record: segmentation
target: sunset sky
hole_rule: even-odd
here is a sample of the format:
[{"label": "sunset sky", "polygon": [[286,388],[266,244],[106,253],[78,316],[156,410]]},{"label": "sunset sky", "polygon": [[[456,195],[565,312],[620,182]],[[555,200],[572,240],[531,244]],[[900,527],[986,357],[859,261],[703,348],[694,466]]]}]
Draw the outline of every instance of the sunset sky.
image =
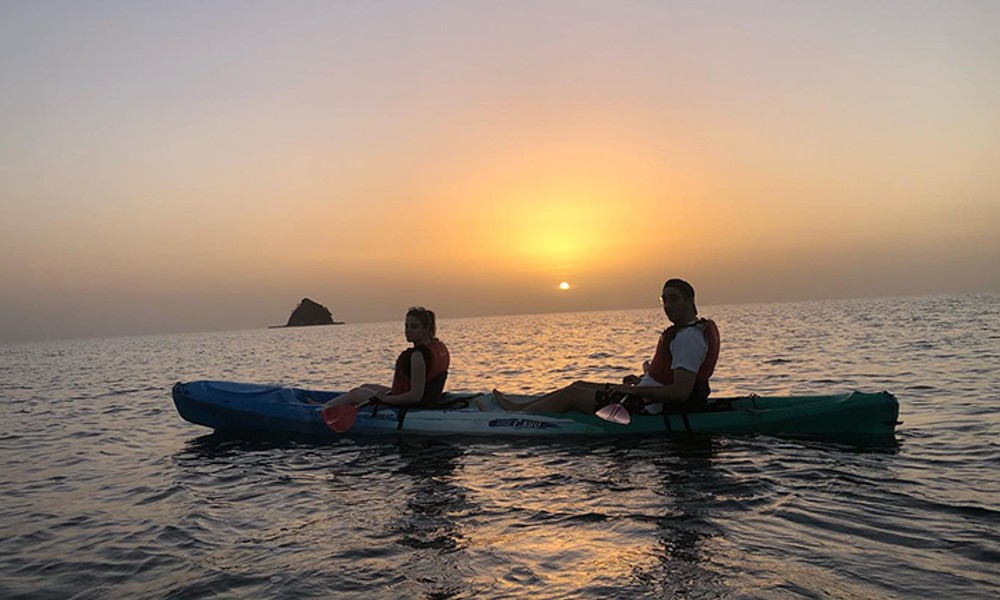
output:
[{"label": "sunset sky", "polygon": [[664,278],[684,276],[698,288],[699,305],[1000,290],[1000,40],[1000,1],[542,1],[48,2],[0,0],[0,341],[249,328],[282,322],[303,296],[323,303],[348,322],[399,319],[408,305],[427,305],[447,317],[654,306]]}]

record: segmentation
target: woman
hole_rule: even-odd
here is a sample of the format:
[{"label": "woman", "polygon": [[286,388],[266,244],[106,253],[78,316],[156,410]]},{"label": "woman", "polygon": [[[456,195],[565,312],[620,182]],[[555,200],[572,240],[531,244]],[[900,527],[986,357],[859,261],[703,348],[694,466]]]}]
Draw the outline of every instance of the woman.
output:
[{"label": "woman", "polygon": [[341,395],[328,402],[327,406],[350,404],[358,405],[371,401],[393,405],[432,405],[441,399],[451,358],[445,344],[436,338],[436,321],[434,312],[423,307],[410,307],[405,316],[405,337],[414,346],[402,352],[397,359],[391,388],[377,384],[365,384]]}]

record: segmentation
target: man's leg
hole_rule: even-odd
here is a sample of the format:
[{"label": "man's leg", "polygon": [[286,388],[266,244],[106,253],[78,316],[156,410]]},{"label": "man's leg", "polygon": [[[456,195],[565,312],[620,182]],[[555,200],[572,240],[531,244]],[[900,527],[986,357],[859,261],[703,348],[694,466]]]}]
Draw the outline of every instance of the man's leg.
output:
[{"label": "man's leg", "polygon": [[513,412],[538,413],[564,413],[573,410],[587,414],[593,414],[596,409],[596,394],[605,384],[581,381],[577,381],[570,385],[545,395],[539,399],[529,404],[518,404],[511,401],[499,391],[494,390],[494,396],[498,404],[506,410]]}]

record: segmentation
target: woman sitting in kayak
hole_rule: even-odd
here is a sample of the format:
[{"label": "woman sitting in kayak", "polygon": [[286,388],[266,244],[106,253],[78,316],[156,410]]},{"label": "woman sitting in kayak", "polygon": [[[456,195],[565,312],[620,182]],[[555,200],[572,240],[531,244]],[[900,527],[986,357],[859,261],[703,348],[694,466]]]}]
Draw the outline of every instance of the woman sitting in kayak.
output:
[{"label": "woman sitting in kayak", "polygon": [[371,401],[394,405],[432,405],[439,401],[443,392],[450,362],[449,351],[445,344],[436,338],[436,321],[434,312],[423,307],[410,307],[405,316],[405,338],[414,346],[401,353],[397,359],[391,388],[378,384],[364,384],[345,393],[328,402],[327,407],[348,404],[359,405]]},{"label": "woman sitting in kayak", "polygon": [[693,286],[681,279],[668,279],[663,286],[660,299],[667,317],[673,325],[662,333],[652,360],[643,365],[644,375],[629,375],[618,385],[578,381],[527,404],[516,404],[496,389],[492,392],[498,405],[506,411],[536,413],[562,413],[574,411],[592,414],[609,404],[625,398],[634,409],[646,413],[661,413],[664,403],[683,403],[689,410],[704,406],[710,392],[709,380],[714,370],[719,354],[719,332],[712,320],[698,318]]}]

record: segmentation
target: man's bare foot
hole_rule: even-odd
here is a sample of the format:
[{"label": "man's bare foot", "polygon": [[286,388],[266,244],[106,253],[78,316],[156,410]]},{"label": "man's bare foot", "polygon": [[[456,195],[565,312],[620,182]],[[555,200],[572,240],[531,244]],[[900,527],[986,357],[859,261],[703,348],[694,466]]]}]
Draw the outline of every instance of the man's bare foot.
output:
[{"label": "man's bare foot", "polygon": [[519,412],[522,407],[521,405],[512,401],[506,397],[503,393],[496,389],[492,389],[492,393],[493,397],[497,404],[506,411],[511,412]]}]

